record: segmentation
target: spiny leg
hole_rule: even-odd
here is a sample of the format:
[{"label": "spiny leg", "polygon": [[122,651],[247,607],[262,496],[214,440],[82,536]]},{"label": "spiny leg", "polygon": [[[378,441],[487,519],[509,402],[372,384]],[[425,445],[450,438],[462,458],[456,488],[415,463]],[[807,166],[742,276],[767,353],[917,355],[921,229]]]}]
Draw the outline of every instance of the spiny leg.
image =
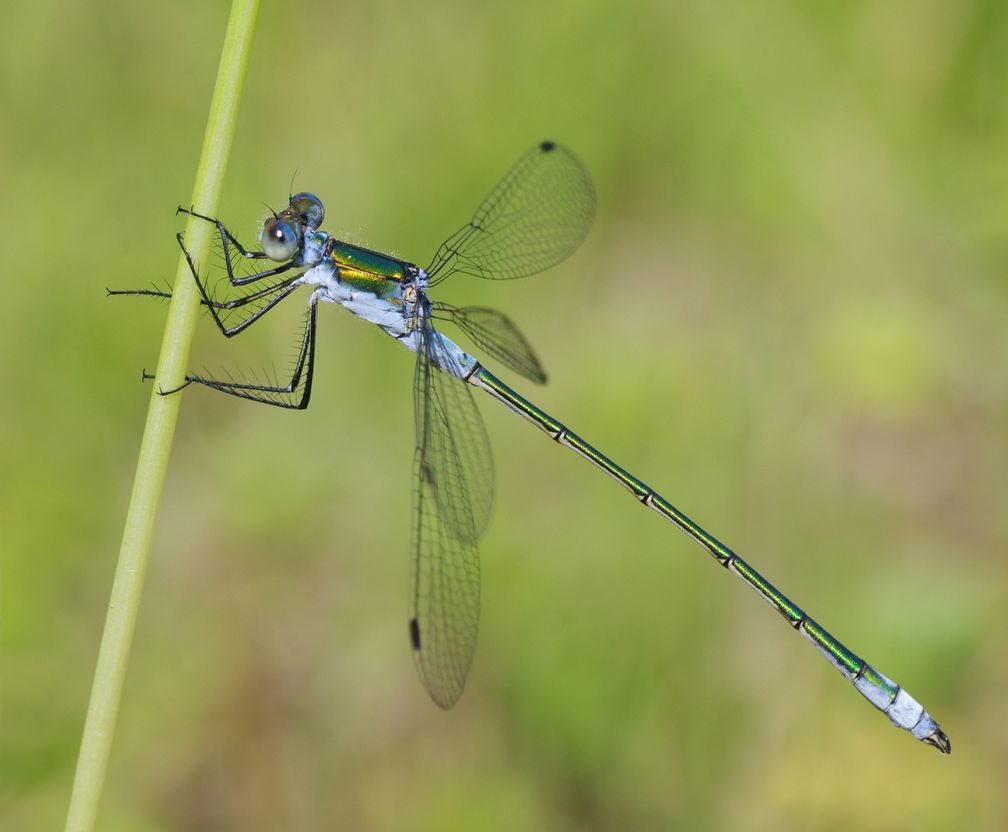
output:
[{"label": "spiny leg", "polygon": [[[169,391],[159,391],[163,396],[177,392],[194,383],[241,398],[284,408],[302,410],[307,408],[311,394],[315,353],[317,294],[311,297],[305,328],[296,362],[289,382],[284,386],[246,383],[191,375],[186,375],[184,383]],[[284,397],[291,397],[301,388],[301,395],[297,399]],[[144,373],[145,380],[153,378],[152,374]]]},{"label": "spiny leg", "polygon": [[172,297],[172,293],[168,291],[153,289],[121,290],[114,290],[106,288],[107,296],[133,295],[148,296],[170,300]]},{"label": "spiny leg", "polygon": [[246,249],[224,225],[221,220],[197,213],[191,209],[186,209],[179,206],[176,213],[184,213],[211,223],[217,227],[220,237],[229,281],[234,286],[242,286],[272,276],[279,274],[291,268],[293,264],[289,263],[242,277],[235,277],[230,246],[234,246],[242,257],[253,260],[266,259],[267,255],[263,252]]},{"label": "spiny leg", "polygon": [[183,213],[209,222],[215,225],[220,233],[222,238],[222,245],[225,241],[229,241],[240,253],[244,257],[251,259],[263,259],[267,256],[261,251],[247,250],[224,225],[220,219],[201,214],[195,211],[191,208],[187,209],[178,205],[176,214]]},{"label": "spiny leg", "polygon": [[[276,305],[298,287],[301,274],[281,281],[267,288],[230,301],[220,302],[212,300],[199,276],[197,269],[185,245],[181,233],[176,236],[202,297],[204,303],[210,310],[215,322],[226,337],[231,337],[242,331]],[[230,327],[222,320],[219,310],[230,310],[267,297],[274,292],[279,292],[274,298],[235,325]],[[287,264],[280,271],[290,268],[292,264]]]},{"label": "spiny leg", "polygon": [[[224,302],[210,300],[203,288],[202,283],[196,278],[202,295],[201,304],[209,309],[216,323],[226,337],[231,337],[241,332],[261,317],[301,285],[296,282],[301,275],[297,275],[267,288]],[[268,297],[273,293],[278,293],[268,302],[232,326],[225,325],[220,315],[220,311],[229,311]],[[161,299],[171,299],[173,293],[161,290],[116,290],[106,289],[108,296],[134,295],[155,297]]]}]

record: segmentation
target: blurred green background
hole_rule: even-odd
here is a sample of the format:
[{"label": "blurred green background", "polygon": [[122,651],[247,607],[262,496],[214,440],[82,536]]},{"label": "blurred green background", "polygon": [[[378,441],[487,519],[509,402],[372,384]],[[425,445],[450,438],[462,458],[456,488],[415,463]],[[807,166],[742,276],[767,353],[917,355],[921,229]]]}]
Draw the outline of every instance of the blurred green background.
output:
[{"label": "blurred green background", "polygon": [[[482,545],[484,593],[481,639],[465,697],[447,714],[432,705],[414,675],[405,629],[412,431],[411,358],[390,339],[332,306],[320,309],[320,351],[312,409],[303,415],[249,405],[199,389],[185,394],[101,812],[101,830],[809,829],[1003,830],[1008,824],[1006,473],[1008,466],[1008,6],[995,0],[820,3],[584,2],[445,3],[263,4],[220,213],[247,239],[290,183],[323,196],[330,232],[423,263],[530,144],[549,137],[573,147],[594,174],[600,209],[590,238],[574,258],[540,278],[490,285],[459,276],[438,296],[505,309],[536,345],[552,379],[545,389],[515,386],[653,486],[751,561],[844,641],[916,695],[950,733],[955,753],[947,759],[895,729],[755,596],[669,525],[486,396],[478,396],[496,452],[496,517]],[[138,299],[105,299],[104,287],[140,287],[172,277],[177,262],[175,205],[190,197],[228,7],[193,1],[168,4],[37,2],[6,7],[0,45],[0,219],[7,247],[0,315],[0,490],[0,829],[23,832],[61,828],[149,393],[139,371],[156,365],[166,307]],[[296,302],[231,343],[202,321],[193,365],[253,367],[287,359],[301,309]]]}]

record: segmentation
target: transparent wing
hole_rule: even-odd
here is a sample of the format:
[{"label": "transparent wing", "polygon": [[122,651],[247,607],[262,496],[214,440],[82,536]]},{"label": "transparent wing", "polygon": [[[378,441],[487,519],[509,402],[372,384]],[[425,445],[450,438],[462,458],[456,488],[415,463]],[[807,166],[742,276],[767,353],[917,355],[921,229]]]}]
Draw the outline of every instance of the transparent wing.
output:
[{"label": "transparent wing", "polygon": [[493,309],[481,307],[469,307],[459,308],[439,302],[433,304],[433,317],[452,322],[460,328],[474,343],[488,354],[515,372],[536,383],[545,384],[546,375],[529,342],[508,317]]},{"label": "transparent wing", "polygon": [[417,446],[422,450],[430,472],[434,477],[434,488],[439,516],[453,534],[460,539],[478,540],[486,529],[492,512],[493,500],[494,469],[488,434],[468,386],[463,380],[438,369],[439,365],[452,363],[450,358],[440,358],[444,348],[438,333],[428,326],[425,330],[422,348],[418,351],[417,368],[414,390],[417,422],[416,428]]},{"label": "transparent wing", "polygon": [[463,541],[450,533],[438,515],[433,483],[426,475],[422,449],[417,449],[415,457],[416,491],[414,497],[415,524],[413,534],[411,558],[411,604],[410,636],[418,675],[432,699],[442,708],[450,708],[461,695],[474,652],[478,633],[480,600],[480,565],[475,541]]},{"label": "transparent wing", "polygon": [[567,149],[552,142],[543,142],[525,154],[485,199],[470,221],[441,245],[427,269],[432,286],[459,272],[486,279],[514,279],[538,273],[558,263],[574,251],[586,235],[594,217],[595,197],[589,173],[577,157]]},{"label": "transparent wing", "polygon": [[411,545],[410,632],[417,672],[433,700],[444,709],[452,706],[461,694],[475,648],[479,622],[480,576],[477,541],[489,521],[493,495],[493,469],[486,432],[465,382],[438,369],[439,339],[428,327],[418,352],[414,391],[415,396],[417,445],[414,458],[414,525]]}]

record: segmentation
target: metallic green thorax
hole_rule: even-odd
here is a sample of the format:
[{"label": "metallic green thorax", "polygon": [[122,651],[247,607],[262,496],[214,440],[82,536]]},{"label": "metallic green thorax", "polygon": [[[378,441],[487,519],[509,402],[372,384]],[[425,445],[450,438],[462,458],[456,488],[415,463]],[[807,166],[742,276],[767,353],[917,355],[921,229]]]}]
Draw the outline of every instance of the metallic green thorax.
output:
[{"label": "metallic green thorax", "polygon": [[625,487],[637,500],[672,522],[701,545],[723,566],[738,576],[776,609],[790,625],[811,641],[828,660],[876,707],[886,713],[895,724],[911,732],[914,737],[949,753],[950,741],[926,711],[901,688],[843,645],[745,561],[646,485],[571,431],[561,423],[521,396],[481,366],[468,379],[469,383],[481,388],[544,431],[558,443],[571,448]]},{"label": "metallic green thorax", "polygon": [[406,271],[407,264],[389,256],[344,242],[332,240],[326,254],[337,268],[339,281],[362,291],[368,292],[380,298],[391,299],[398,295],[400,285]]}]

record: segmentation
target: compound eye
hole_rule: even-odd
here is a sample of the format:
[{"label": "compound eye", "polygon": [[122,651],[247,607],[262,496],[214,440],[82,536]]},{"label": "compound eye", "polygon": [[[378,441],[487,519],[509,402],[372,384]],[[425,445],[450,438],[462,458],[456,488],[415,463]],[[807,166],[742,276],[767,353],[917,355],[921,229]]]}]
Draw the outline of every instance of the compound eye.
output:
[{"label": "compound eye", "polygon": [[324,208],[320,199],[312,193],[306,192],[301,192],[292,197],[290,203],[291,207],[304,221],[311,229],[316,230],[320,227],[324,218]]},{"label": "compound eye", "polygon": [[284,220],[270,218],[265,221],[261,239],[263,251],[269,259],[280,262],[290,260],[298,250],[299,244],[299,236],[292,224]]}]

